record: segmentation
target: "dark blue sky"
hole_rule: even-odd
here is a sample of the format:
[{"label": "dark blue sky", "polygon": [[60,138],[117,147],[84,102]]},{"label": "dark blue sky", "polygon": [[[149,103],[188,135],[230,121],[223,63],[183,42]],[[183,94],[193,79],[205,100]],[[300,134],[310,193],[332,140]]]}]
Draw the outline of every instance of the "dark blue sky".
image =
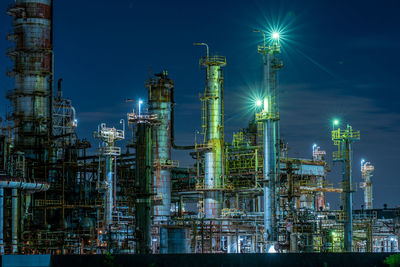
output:
[{"label": "dark blue sky", "polygon": [[[225,135],[230,141],[233,131],[246,126],[246,122],[250,117],[249,95],[260,90],[262,71],[261,57],[256,53],[256,46],[261,40],[259,34],[253,33],[254,28],[268,29],[268,23],[278,24],[285,27],[283,49],[284,69],[280,72],[281,132],[291,148],[291,156],[310,157],[312,144],[317,143],[330,154],[335,149],[330,140],[331,119],[335,117],[361,131],[361,141],[355,145],[354,158],[354,181],[361,182],[359,160],[364,158],[372,162],[376,169],[373,178],[375,207],[382,207],[384,202],[392,206],[399,205],[398,193],[400,189],[398,170],[400,141],[399,74],[400,51],[399,18],[400,3],[396,1],[157,1],[106,0],[88,1],[70,0],[66,1],[55,1],[54,41],[55,61],[55,79],[63,78],[64,97],[72,99],[78,114],[79,124],[78,132],[80,137],[91,139],[92,133],[102,121],[116,126],[131,108],[132,103],[124,103],[127,98],[145,98],[144,80],[148,78],[149,65],[155,73],[167,68],[176,85],[176,130],[179,143],[188,144],[193,142],[195,129],[200,129],[200,102],[197,95],[205,89],[205,75],[198,65],[198,60],[205,52],[202,47],[193,47],[192,42],[207,42],[211,50],[227,57],[228,64],[225,70]],[[7,5],[14,1],[6,0],[0,2],[0,40],[0,79],[1,95],[5,96],[5,91],[13,88],[13,82],[4,74],[12,65],[5,55],[5,49],[11,45],[5,39],[7,32],[11,31],[10,19],[5,13]],[[328,178],[337,184],[340,179],[340,166],[333,166],[334,171]],[[0,97],[0,116],[4,117],[9,102],[4,97]],[[355,195],[355,207],[360,208],[363,193],[359,188]],[[189,160],[178,154],[182,165],[188,164]],[[328,197],[332,203],[336,203],[337,196],[333,195]]]}]

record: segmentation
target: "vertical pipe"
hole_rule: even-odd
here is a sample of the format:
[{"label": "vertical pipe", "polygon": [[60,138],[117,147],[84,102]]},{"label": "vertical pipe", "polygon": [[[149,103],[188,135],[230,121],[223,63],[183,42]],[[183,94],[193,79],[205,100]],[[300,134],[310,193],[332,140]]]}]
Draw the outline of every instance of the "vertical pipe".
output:
[{"label": "vertical pipe", "polygon": [[2,188],[0,188],[0,255],[3,255],[4,253],[4,239],[3,241],[4,235],[4,189]]},{"label": "vertical pipe", "polygon": [[12,189],[12,253],[18,253],[18,189]]},{"label": "vertical pipe", "polygon": [[222,105],[222,94],[221,90],[222,86],[222,65],[208,58],[206,65],[207,65],[207,87],[205,96],[207,100],[206,106],[207,120],[207,125],[206,142],[211,148],[211,150],[205,153],[205,188],[213,190],[205,192],[205,196],[204,209],[206,218],[216,218],[220,215],[222,207],[222,194],[220,190],[222,186],[223,166],[223,153],[223,144]]},{"label": "vertical pipe", "polygon": [[352,197],[352,187],[351,189],[352,181],[352,170],[351,165],[352,153],[351,142],[349,139],[345,139],[343,143],[344,147],[345,156],[344,161],[345,159],[344,166],[344,180],[343,182],[345,187],[344,198],[345,196],[344,203],[344,211],[345,215],[344,230],[344,246],[346,252],[352,252],[353,248],[353,234],[352,205],[353,202]]},{"label": "vertical pipe", "polygon": [[153,159],[157,168],[154,172],[153,177],[154,195],[160,200],[154,205],[153,209],[154,223],[157,224],[166,223],[170,216],[171,200],[171,172],[168,163],[171,159],[172,122],[172,116],[174,85],[172,80],[168,78],[167,71],[163,71],[162,73],[156,74],[154,79],[150,79],[148,84],[149,90],[148,98],[149,98],[149,112],[157,115],[158,121],[159,123],[153,127],[152,139],[153,147],[152,149]]},{"label": "vertical pipe", "polygon": [[136,200],[136,212],[135,219],[136,217],[137,247],[137,252],[140,254],[146,254],[151,253],[151,196],[153,192],[151,187],[152,181],[152,141],[151,137],[152,133],[152,128],[150,123],[137,123],[136,144],[136,187],[138,191],[138,196]]},{"label": "vertical pipe", "polygon": [[256,32],[262,32],[264,41],[263,45],[258,47],[258,52],[263,55],[264,108],[260,115],[259,121],[263,122],[263,126],[264,134],[263,138],[264,144],[263,154],[264,158],[264,193],[263,197],[264,209],[264,238],[266,242],[265,251],[267,253],[272,241],[277,241],[277,219],[280,215],[279,190],[279,177],[280,173],[279,164],[279,108],[277,99],[276,84],[276,80],[277,70],[283,66],[281,62],[277,56],[280,52],[279,40],[273,38],[267,41],[267,37],[265,33],[256,29]]},{"label": "vertical pipe", "polygon": [[[264,234],[265,241],[272,241],[273,235],[272,218],[274,210],[273,207],[273,176],[274,171],[273,140],[272,129],[273,127],[272,122],[269,118],[264,121],[264,165],[264,175],[265,179],[264,186]],[[264,112],[270,113],[272,112],[271,99],[270,66],[270,56],[265,51],[263,56],[264,62],[264,87],[265,91],[264,108]],[[268,252],[269,247],[266,244],[265,248],[265,252]]]},{"label": "vertical pipe", "polygon": [[106,165],[106,189],[104,202],[105,210],[105,215],[104,213],[105,221],[105,229],[109,229],[109,227],[112,223],[112,219],[113,199],[113,161],[112,156],[108,155],[107,154],[105,163]]}]

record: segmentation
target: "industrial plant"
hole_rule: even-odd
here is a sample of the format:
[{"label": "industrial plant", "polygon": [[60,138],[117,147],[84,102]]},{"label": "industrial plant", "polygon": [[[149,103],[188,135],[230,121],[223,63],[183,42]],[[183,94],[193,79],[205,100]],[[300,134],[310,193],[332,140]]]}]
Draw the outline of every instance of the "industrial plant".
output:
[{"label": "industrial plant", "polygon": [[[54,66],[57,60],[53,53],[53,0],[17,0],[6,12],[13,20],[13,28],[7,37],[11,47],[6,52],[13,62],[13,67],[7,74],[14,82],[14,88],[5,94],[12,108],[0,126],[0,254],[162,254],[185,253],[276,253],[329,252],[399,252],[400,208],[375,208],[373,202],[374,162],[362,161],[360,168],[352,169],[354,142],[362,142],[362,134],[351,126],[351,122],[334,121],[326,136],[337,149],[330,158],[342,167],[341,183],[335,186],[327,178],[331,165],[323,148],[315,144],[307,158],[293,157],[280,132],[280,114],[278,73],[285,65],[281,51],[280,32],[255,30],[254,34],[263,41],[253,50],[263,59],[263,68],[259,72],[263,79],[263,96],[254,103],[252,118],[242,128],[230,133],[224,131],[224,69],[230,59],[215,53],[207,43],[193,43],[205,54],[196,63],[202,68],[197,79],[205,81],[205,88],[198,100],[201,105],[201,128],[192,143],[183,144],[175,136],[175,90],[173,74],[164,69],[151,70],[148,78],[144,77],[143,98],[131,101],[132,107],[116,125],[107,125],[99,118],[98,127],[86,135],[95,137],[96,142],[90,142],[77,135],[78,120],[72,101],[63,97],[62,80],[54,81]],[[335,193],[341,207],[337,211],[326,205],[326,193]],[[174,150],[182,150],[192,163],[188,166],[180,166],[180,161],[172,156]],[[353,193],[364,195],[363,209],[353,209]],[[363,183],[354,183],[355,177],[362,177]]]}]

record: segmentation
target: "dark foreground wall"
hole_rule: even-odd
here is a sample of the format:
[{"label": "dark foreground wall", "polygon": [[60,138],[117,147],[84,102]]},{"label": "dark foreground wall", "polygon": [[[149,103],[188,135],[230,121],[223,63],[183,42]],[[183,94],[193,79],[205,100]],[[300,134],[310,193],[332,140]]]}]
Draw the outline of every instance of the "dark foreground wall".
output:
[{"label": "dark foreground wall", "polygon": [[311,253],[307,254],[302,254],[191,254],[147,255],[115,255],[111,256],[101,255],[57,255],[53,256],[47,255],[7,255],[2,257],[2,267],[26,267],[30,266],[41,267],[76,267],[80,266],[89,267],[93,266],[106,267],[123,267],[127,266],[154,267],[174,266],[175,267],[187,266],[191,267],[216,266],[248,266],[252,267],[261,266],[265,267],[270,266],[293,266],[297,267],[310,266],[333,267],[340,266],[348,266],[352,267],[363,266],[389,266],[383,263],[386,258],[392,254],[388,253],[333,253],[325,254]]}]

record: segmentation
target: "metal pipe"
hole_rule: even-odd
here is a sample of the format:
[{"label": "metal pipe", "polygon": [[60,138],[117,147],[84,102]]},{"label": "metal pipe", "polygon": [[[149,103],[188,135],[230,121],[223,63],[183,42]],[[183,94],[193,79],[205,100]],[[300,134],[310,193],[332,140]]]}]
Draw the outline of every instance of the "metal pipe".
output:
[{"label": "metal pipe", "polygon": [[[267,42],[265,31],[255,30],[255,32],[260,32],[263,36],[263,45],[258,47],[258,52],[263,55],[263,61],[264,101],[264,109],[260,114],[259,121],[264,122],[264,148],[263,152],[264,156],[264,217],[265,241],[277,241],[276,231],[277,229],[277,218],[280,214],[279,207],[279,190],[276,189],[276,185],[279,184],[279,135],[279,108],[277,99],[276,84],[276,71],[282,67],[282,63],[278,59],[276,55],[280,53],[280,48],[279,41],[275,40]],[[270,246],[265,246],[265,252],[268,252]]]},{"label": "metal pipe", "polygon": [[344,230],[344,243],[345,251],[349,252],[353,252],[353,227],[352,212],[353,208],[352,206],[353,202],[351,184],[352,186],[352,174],[351,161],[352,157],[351,140],[345,139],[343,143],[345,151],[344,160],[344,181],[343,181],[345,189],[344,196],[345,197],[344,202],[344,211],[345,215]]},{"label": "metal pipe", "polygon": [[138,191],[136,202],[136,213],[135,217],[136,221],[137,253],[142,254],[146,254],[151,253],[151,200],[152,192],[151,188],[152,174],[151,176],[152,168],[152,128],[150,124],[144,121],[137,124],[136,141],[136,177],[135,184]]},{"label": "metal pipe", "polygon": [[153,140],[152,155],[155,168],[153,175],[153,185],[156,198],[153,208],[154,223],[157,224],[166,223],[170,216],[171,202],[171,173],[170,168],[175,167],[175,163],[171,161],[171,147],[174,141],[173,132],[173,115],[172,111],[174,106],[173,101],[173,94],[174,84],[172,80],[168,78],[167,70],[155,75],[155,78],[150,78],[148,84],[149,92],[148,96],[149,106],[149,113],[157,115],[158,123],[152,128],[152,142]]},{"label": "metal pipe", "polygon": [[[263,197],[264,207],[264,231],[265,237],[264,235],[265,240],[270,241],[272,237],[272,216],[273,212],[272,207],[272,194],[271,192],[272,180],[270,168],[271,168],[270,163],[271,163],[270,156],[270,138],[271,140],[270,133],[270,121],[265,121],[264,124],[264,170],[265,181],[264,186],[264,193]],[[266,253],[268,248],[266,246]]]},{"label": "metal pipe", "polygon": [[107,154],[105,163],[106,165],[106,189],[104,202],[105,208],[104,206],[104,210],[105,224],[107,230],[108,226],[112,224],[112,220],[113,200],[113,160],[111,156]]},{"label": "metal pipe", "polygon": [[1,180],[0,183],[0,188],[4,189],[6,188],[17,189],[33,191],[37,192],[46,191],[50,188],[50,184],[43,182],[24,182],[22,178],[20,181]]},{"label": "metal pipe", "polygon": [[2,188],[0,188],[0,255],[3,255],[4,253],[4,231],[3,233],[4,229],[4,189]]},{"label": "metal pipe", "polygon": [[210,191],[205,193],[204,209],[206,218],[216,218],[220,215],[222,207],[222,193],[218,190],[222,189],[223,164],[223,139],[222,110],[222,95],[221,91],[222,85],[222,73],[221,64],[208,58],[205,63],[207,67],[208,78],[205,98],[207,102],[206,105],[207,123],[206,143],[212,149],[205,153],[205,174],[204,183],[206,189],[216,191]]},{"label": "metal pipe", "polygon": [[18,253],[18,189],[12,189],[12,231],[11,235],[12,241],[12,253]]}]

